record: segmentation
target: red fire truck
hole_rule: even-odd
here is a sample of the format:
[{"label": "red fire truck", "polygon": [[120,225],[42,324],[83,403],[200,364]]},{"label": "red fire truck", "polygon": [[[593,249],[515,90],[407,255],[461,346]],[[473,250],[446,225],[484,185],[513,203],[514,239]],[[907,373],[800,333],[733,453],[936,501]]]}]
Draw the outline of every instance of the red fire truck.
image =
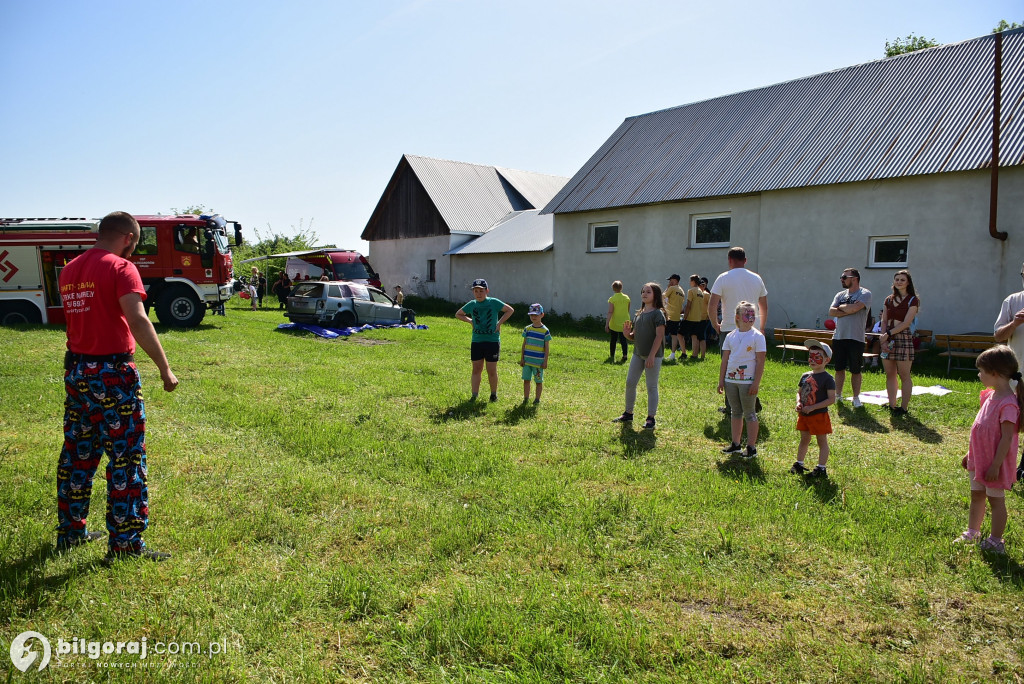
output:
[{"label": "red fire truck", "polygon": [[[178,327],[193,327],[200,323],[208,308],[217,307],[233,295],[232,257],[226,227],[233,224],[236,245],[241,243],[241,224],[226,221],[218,215],[189,215],[165,216],[135,215],[141,227],[141,237],[131,260],[137,265],[147,292],[146,306],[154,308],[161,324]],[[0,324],[25,323],[65,323],[58,287],[59,272],[72,259],[95,243],[99,221],[94,219],[20,219],[0,219]]]}]

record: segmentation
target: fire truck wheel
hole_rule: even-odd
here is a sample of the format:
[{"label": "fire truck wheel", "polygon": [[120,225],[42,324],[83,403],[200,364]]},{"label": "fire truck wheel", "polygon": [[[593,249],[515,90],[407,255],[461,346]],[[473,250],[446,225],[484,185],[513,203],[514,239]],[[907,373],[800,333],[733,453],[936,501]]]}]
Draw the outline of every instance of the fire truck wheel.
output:
[{"label": "fire truck wheel", "polygon": [[197,326],[202,320],[205,315],[205,308],[191,289],[182,285],[176,285],[166,289],[160,296],[156,304],[157,317],[161,323],[168,326],[185,328]]},{"label": "fire truck wheel", "polygon": [[0,303],[0,325],[10,325],[34,323],[42,323],[40,312],[35,307],[23,302],[7,302],[5,303]]}]

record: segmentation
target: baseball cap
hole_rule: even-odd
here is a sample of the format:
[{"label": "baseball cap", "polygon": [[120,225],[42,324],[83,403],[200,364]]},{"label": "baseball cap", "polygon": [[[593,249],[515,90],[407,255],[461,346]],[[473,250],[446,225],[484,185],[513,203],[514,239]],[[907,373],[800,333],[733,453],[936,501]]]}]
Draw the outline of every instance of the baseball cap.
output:
[{"label": "baseball cap", "polygon": [[472,283],[471,288],[476,288],[478,287],[487,289],[488,287],[487,281],[481,278],[479,279],[475,279]]},{"label": "baseball cap", "polygon": [[677,274],[672,274],[666,279],[669,280],[674,279],[678,281],[682,280],[681,279],[681,276]]},{"label": "baseball cap", "polygon": [[528,313],[529,315],[538,314],[544,314],[544,309],[542,305],[538,303],[535,303],[530,305]]},{"label": "baseball cap", "polygon": [[823,342],[816,340],[805,340],[804,346],[809,349],[820,349],[826,354],[826,360],[832,359],[832,351],[829,345]]}]

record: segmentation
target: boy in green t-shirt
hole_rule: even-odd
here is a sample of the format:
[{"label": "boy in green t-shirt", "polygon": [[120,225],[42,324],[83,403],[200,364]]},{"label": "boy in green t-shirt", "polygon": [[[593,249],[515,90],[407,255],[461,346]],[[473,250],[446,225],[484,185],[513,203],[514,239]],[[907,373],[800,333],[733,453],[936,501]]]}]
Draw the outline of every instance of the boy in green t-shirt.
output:
[{"label": "boy in green t-shirt", "polygon": [[476,400],[478,396],[482,373],[485,363],[491,392],[490,397],[491,403],[497,401],[497,387],[498,383],[497,364],[500,352],[500,326],[515,312],[512,307],[497,299],[488,296],[489,290],[486,280],[477,278],[471,285],[474,298],[455,313],[458,319],[472,324],[473,328],[471,343],[471,358],[473,365],[471,380],[472,399]]}]

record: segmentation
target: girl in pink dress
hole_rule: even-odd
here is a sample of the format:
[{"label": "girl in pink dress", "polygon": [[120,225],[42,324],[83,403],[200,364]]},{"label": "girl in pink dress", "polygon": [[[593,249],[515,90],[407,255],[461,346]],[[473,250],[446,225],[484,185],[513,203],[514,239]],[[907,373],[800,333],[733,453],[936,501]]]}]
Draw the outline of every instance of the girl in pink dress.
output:
[{"label": "girl in pink dress", "polygon": [[[971,491],[968,528],[956,541],[960,543],[971,542],[980,539],[987,499],[991,509],[991,534],[980,545],[981,549],[999,554],[1006,554],[1002,536],[1008,520],[1004,492],[1010,490],[1016,479],[1016,458],[1021,415],[1024,410],[1024,385],[1017,361],[1011,349],[1003,344],[983,351],[976,360],[979,379],[987,388],[980,393],[980,408],[971,430],[968,453],[961,463],[968,473]],[[1010,380],[1016,380],[1016,389],[1011,387]]]}]

